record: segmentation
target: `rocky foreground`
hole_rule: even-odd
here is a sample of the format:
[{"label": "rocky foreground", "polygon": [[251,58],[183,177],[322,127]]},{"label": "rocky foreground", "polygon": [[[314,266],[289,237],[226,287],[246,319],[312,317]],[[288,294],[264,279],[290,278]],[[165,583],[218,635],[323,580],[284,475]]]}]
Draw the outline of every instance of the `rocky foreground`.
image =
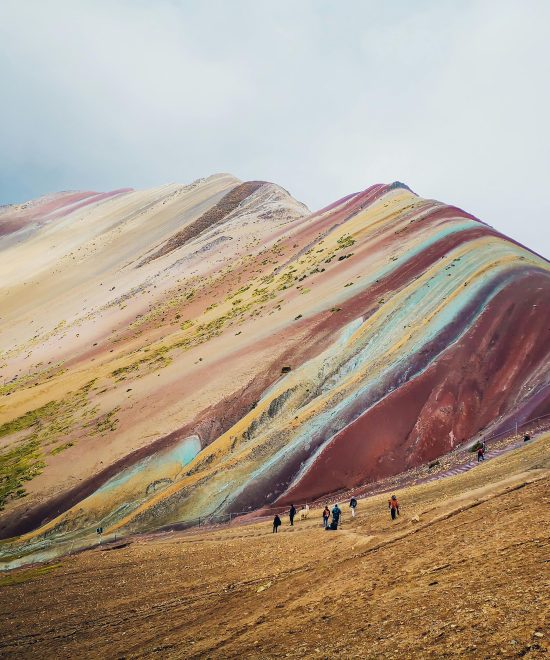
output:
[{"label": "rocky foreground", "polygon": [[549,613],[550,434],[542,434],[530,443],[456,476],[399,490],[402,512],[396,523],[390,522],[384,493],[359,502],[358,517],[352,521],[345,505],[342,529],[327,534],[320,527],[320,511],[310,511],[310,517],[290,528],[286,518],[279,534],[272,534],[270,522],[227,527],[203,532],[174,533],[137,537],[65,558],[56,563],[11,572],[0,579],[0,654],[11,657],[58,657],[283,658],[546,657],[549,649]]}]

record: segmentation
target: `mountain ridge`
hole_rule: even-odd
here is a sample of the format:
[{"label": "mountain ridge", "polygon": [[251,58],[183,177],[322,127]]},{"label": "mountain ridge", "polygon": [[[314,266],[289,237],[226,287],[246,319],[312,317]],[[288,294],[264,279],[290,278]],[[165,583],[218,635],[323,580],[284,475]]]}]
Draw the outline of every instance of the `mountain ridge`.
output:
[{"label": "mountain ridge", "polygon": [[[146,191],[119,191],[68,211],[57,223],[41,224],[17,243],[0,237],[4,329],[0,334],[4,380],[0,390],[0,439],[4,446],[6,485],[0,535],[24,534],[13,547],[26,543],[38,550],[52,534],[61,547],[70,540],[87,538],[100,520],[108,530],[148,530],[179,520],[307,498],[388,476],[450,451],[473,438],[550,411],[546,317],[550,287],[549,263],[459,208],[417,196],[404,183],[376,184],[312,213],[276,184],[241,181],[222,173],[185,185],[171,184]],[[6,264],[21,263],[16,272]]]}]

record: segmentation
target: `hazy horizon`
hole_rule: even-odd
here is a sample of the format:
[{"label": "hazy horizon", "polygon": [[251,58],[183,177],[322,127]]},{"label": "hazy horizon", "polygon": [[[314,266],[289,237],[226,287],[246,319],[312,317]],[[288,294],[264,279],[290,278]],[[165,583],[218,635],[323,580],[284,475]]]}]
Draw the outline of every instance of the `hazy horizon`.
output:
[{"label": "hazy horizon", "polygon": [[548,181],[550,174],[550,92],[546,83],[550,53],[545,30],[550,21],[550,3],[479,0],[405,3],[350,2],[339,6],[327,1],[281,2],[172,0],[95,2],[7,0],[0,6],[0,76],[5,101],[0,108],[0,204],[19,203],[52,192],[69,189],[111,190],[122,187],[147,188],[170,182],[184,183],[219,172],[229,172],[243,180],[260,179],[276,182],[313,210],[378,182],[403,181],[419,195],[456,205],[543,255],[550,256]]}]

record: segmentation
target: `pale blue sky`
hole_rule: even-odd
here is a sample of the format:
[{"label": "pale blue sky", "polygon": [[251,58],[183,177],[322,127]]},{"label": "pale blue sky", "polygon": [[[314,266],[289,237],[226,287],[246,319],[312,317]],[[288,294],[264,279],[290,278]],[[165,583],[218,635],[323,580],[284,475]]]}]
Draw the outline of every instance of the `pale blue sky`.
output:
[{"label": "pale blue sky", "polygon": [[0,5],[0,204],[21,201],[55,190],[148,187],[171,181],[185,182],[223,170],[242,178],[276,181],[313,209],[376,182],[402,180],[421,195],[456,203],[502,231],[550,257],[550,133],[547,122],[550,115],[550,2],[545,0],[377,1],[271,0],[108,0],[1,0]]}]

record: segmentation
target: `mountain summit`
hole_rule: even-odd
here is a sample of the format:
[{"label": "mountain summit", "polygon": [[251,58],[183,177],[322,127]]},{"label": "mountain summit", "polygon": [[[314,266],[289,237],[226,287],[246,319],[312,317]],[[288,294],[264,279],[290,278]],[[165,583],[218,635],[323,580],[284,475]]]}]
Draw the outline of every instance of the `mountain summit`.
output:
[{"label": "mountain summit", "polygon": [[152,189],[62,193],[0,210],[1,385],[0,390],[1,536],[15,538],[2,549],[6,558],[17,552],[38,552],[54,539],[60,548],[92,538],[99,526],[107,532],[154,529],[177,522],[307,500],[372,482],[434,459],[469,442],[550,413],[548,318],[550,314],[550,263],[460,209],[418,196],[402,183],[376,184],[313,213],[278,185],[220,174],[185,185],[171,184]]}]

